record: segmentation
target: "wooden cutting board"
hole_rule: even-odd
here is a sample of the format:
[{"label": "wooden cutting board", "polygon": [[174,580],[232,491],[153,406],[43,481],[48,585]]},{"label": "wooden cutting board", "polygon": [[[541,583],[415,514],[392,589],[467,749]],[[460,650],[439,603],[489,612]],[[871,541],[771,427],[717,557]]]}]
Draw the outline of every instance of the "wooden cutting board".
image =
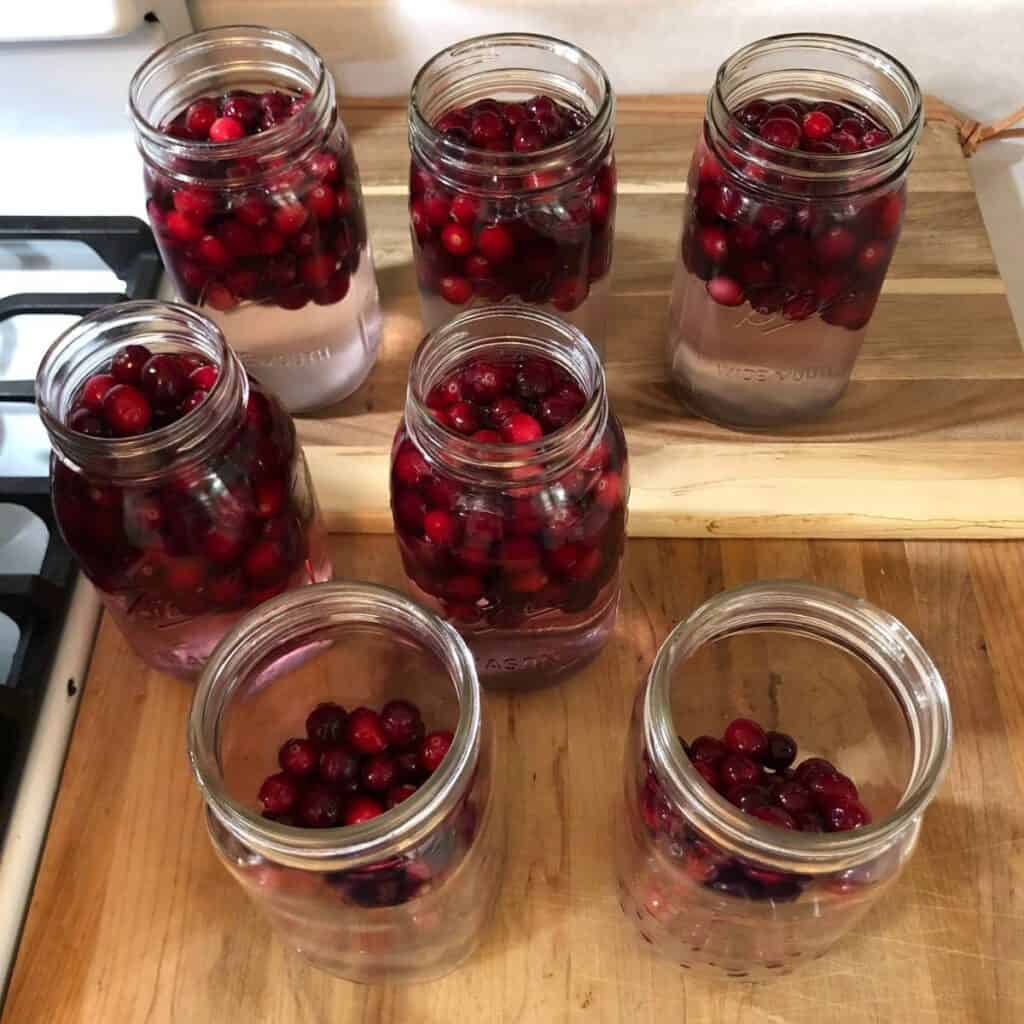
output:
[{"label": "wooden cutting board", "polygon": [[[770,432],[736,433],[684,414],[668,387],[664,355],[669,289],[684,196],[684,178],[703,112],[702,96],[624,97],[616,117],[619,200],[606,366],[612,404],[626,427],[633,469],[629,532],[635,536],[744,536],[976,538],[1024,537],[1024,356],[955,132],[947,124],[927,123],[911,173],[906,224],[849,390],[838,406],[818,422]],[[391,532],[387,499],[388,451],[404,398],[408,360],[422,333],[406,215],[407,152],[404,101],[350,101],[344,109],[362,172],[385,318],[381,356],[366,385],[347,401],[298,423],[329,526],[334,531]]]}]

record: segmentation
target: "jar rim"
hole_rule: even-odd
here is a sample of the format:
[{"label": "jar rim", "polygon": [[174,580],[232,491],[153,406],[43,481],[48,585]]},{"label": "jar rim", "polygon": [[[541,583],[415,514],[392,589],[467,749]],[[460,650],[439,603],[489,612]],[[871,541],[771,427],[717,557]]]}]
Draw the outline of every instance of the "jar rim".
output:
[{"label": "jar rim", "polygon": [[[936,792],[947,768],[952,736],[952,721],[948,695],[939,671],[914,635],[894,616],[867,601],[841,591],[796,580],[766,580],[727,590],[709,599],[678,624],[661,645],[652,664],[642,706],[642,731],[653,765],[664,777],[669,798],[685,805],[698,827],[717,843],[736,854],[786,870],[822,874],[850,868],[883,851],[917,822]],[[893,813],[861,828],[845,832],[814,834],[775,828],[745,814],[711,789],[693,767],[681,744],[672,719],[670,697],[673,669],[702,646],[746,628],[794,628],[792,620],[780,625],[780,613],[799,620],[802,634],[833,641],[866,661],[890,686],[898,676],[898,664],[918,690],[895,695],[906,714],[912,709],[919,719],[909,728],[914,748],[914,764],[908,783]],[[870,643],[879,657],[869,657],[865,649]],[[922,733],[928,741],[922,754]]]},{"label": "jar rim", "polygon": [[[315,583],[286,593],[264,603],[242,618],[220,641],[202,670],[191,706],[188,724],[188,754],[194,777],[210,813],[242,843],[279,863],[304,868],[314,862],[323,870],[342,870],[361,866],[392,856],[419,844],[439,824],[468,787],[481,750],[482,698],[474,660],[462,636],[439,617],[393,588],[356,581]],[[235,689],[277,646],[327,628],[341,633],[346,626],[367,622],[371,613],[383,611],[402,623],[437,656],[449,674],[458,696],[459,714],[450,749],[436,771],[414,794],[392,809],[368,821],[355,825],[313,830],[283,825],[264,818],[231,798],[224,787],[216,748],[220,717]]]},{"label": "jar rim", "polygon": [[[418,140],[423,140],[440,151],[444,167],[469,176],[521,177],[536,173],[538,181],[535,187],[522,186],[518,191],[526,193],[543,191],[589,173],[588,161],[580,156],[580,151],[603,147],[604,136],[609,133],[614,118],[615,96],[611,82],[602,65],[586,50],[560,38],[538,33],[508,33],[485,34],[462,40],[437,52],[420,67],[410,88],[408,107],[410,147],[415,155]],[[572,64],[584,67],[600,88],[600,101],[591,121],[574,136],[530,153],[519,153],[513,150],[494,152],[492,160],[487,151],[447,140],[434,126],[426,115],[421,102],[426,83],[445,58],[464,56],[469,59],[477,51],[501,45],[548,48]],[[555,184],[544,179],[545,173],[565,168],[569,159],[575,156],[581,165],[577,173],[562,175]],[[493,190],[453,180],[449,184],[465,192],[490,194]]]},{"label": "jar rim", "polygon": [[[609,415],[605,376],[596,350],[581,329],[546,311],[515,302],[469,309],[424,336],[413,355],[409,367],[405,416],[406,426],[433,456],[474,482],[480,482],[473,471],[487,468],[504,475],[494,482],[503,487],[509,484],[507,473],[519,469],[546,469],[545,476],[556,474],[593,438],[602,436]],[[574,419],[535,442],[519,444],[476,442],[435,420],[425,400],[437,377],[453,364],[479,351],[511,344],[535,349],[539,356],[546,340],[538,336],[541,331],[548,331],[559,343],[559,353],[567,356],[562,368],[572,370],[589,391],[586,403]],[[499,317],[521,325],[522,335],[511,335],[508,330],[496,330],[494,334],[472,338],[471,330]],[[538,482],[539,478],[523,481],[523,485]],[[431,366],[432,356],[439,364]]]},{"label": "jar rim", "polygon": [[[317,50],[298,35],[287,30],[249,24],[237,24],[211,28],[185,35],[170,41],[150,55],[134,72],[129,87],[129,112],[144,150],[161,153],[170,159],[175,157],[215,161],[274,156],[280,151],[290,152],[315,132],[322,116],[334,103],[333,80]],[[310,74],[311,84],[309,101],[300,113],[267,130],[232,141],[220,142],[176,138],[163,132],[142,109],[141,95],[150,78],[172,62],[229,45],[243,34],[252,42],[283,52],[289,52],[304,63]],[[237,179],[222,184],[235,184],[245,179],[241,174]]]},{"label": "jar rim", "polygon": [[[85,469],[101,460],[113,479],[141,482],[166,469],[200,457],[217,438],[214,426],[229,417],[234,409],[244,408],[249,396],[248,379],[218,325],[185,303],[136,299],[103,307],[79,319],[52,342],[38,365],[35,388],[38,413],[55,449],[64,457]],[[121,437],[96,437],[75,432],[66,425],[65,414],[79,384],[98,370],[108,356],[109,345],[145,343],[151,334],[189,341],[214,360],[220,372],[207,397],[196,409],[172,423],[140,435]],[[97,344],[105,336],[110,344]]]},{"label": "jar rim", "polygon": [[[919,85],[911,72],[900,60],[873,44],[840,34],[822,33],[784,33],[762,38],[750,43],[731,54],[718,68],[713,88],[708,98],[708,120],[713,122],[712,109],[716,101],[727,114],[730,126],[746,144],[754,145],[768,154],[776,166],[783,166],[788,173],[795,173],[791,163],[794,159],[810,159],[820,170],[796,170],[799,176],[814,179],[842,178],[861,168],[873,170],[900,162],[904,153],[911,149],[922,129],[923,99]],[[729,107],[724,89],[728,77],[751,58],[791,46],[803,46],[838,52],[870,62],[878,69],[890,69],[895,72],[910,101],[910,110],[905,122],[887,143],[869,150],[850,153],[810,154],[781,147],[766,141],[746,127]],[[758,163],[769,165],[769,161],[762,159]]]}]

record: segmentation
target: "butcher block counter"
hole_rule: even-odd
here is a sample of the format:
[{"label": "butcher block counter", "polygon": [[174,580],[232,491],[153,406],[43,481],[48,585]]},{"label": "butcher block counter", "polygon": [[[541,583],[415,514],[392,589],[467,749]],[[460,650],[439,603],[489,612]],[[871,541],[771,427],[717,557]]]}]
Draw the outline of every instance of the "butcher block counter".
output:
[{"label": "butcher block counter", "polygon": [[[1,1024],[235,1024],[476,1024],[725,1022],[911,1024],[1024,1021],[1024,550],[1020,493],[1024,362],[953,133],[940,125],[928,128],[911,187],[907,231],[849,396],[816,437],[808,426],[787,437],[745,440],[679,417],[663,393],[664,372],[652,355],[661,342],[684,170],[701,106],[693,97],[661,97],[622,103],[619,136],[621,207],[616,287],[624,290],[609,346],[609,379],[635,450],[635,521],[627,552],[622,609],[613,640],[588,668],[556,688],[520,696],[491,694],[486,705],[497,732],[501,793],[509,824],[502,891],[481,947],[464,966],[441,981],[405,988],[356,986],[316,971],[285,949],[214,857],[185,754],[185,722],[193,687],[144,668],[107,616],[102,622]],[[949,686],[956,734],[948,777],[926,816],[918,851],[888,899],[826,956],[769,985],[707,981],[656,957],[619,910],[611,863],[611,820],[620,813],[622,758],[628,712],[637,686],[667,632],[697,604],[726,587],[776,577],[802,578],[864,596],[904,620],[935,659]],[[384,102],[346,108],[362,167],[388,319],[380,372],[343,408],[304,422],[301,430],[334,529],[376,531],[386,522],[384,459],[401,392],[401,368],[415,339],[410,248],[397,235],[401,202],[401,108]],[[393,537],[352,532],[331,536],[336,575],[405,586]],[[665,495],[650,456],[657,444],[696,455]],[[661,263],[644,267],[644,238],[657,235]],[[646,339],[633,350],[625,346],[626,329]],[[643,400],[646,373],[657,379]]]}]

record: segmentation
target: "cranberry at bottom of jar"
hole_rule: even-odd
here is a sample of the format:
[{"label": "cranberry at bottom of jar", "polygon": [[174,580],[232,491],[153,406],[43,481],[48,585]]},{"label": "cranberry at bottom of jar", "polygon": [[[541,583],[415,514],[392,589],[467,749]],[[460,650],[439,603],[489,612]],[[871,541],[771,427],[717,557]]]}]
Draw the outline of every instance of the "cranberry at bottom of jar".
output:
[{"label": "cranberry at bottom of jar", "polygon": [[839,199],[786,196],[784,182],[778,182],[779,192],[765,193],[761,177],[748,179],[750,168],[726,168],[702,140],[695,153],[689,181],[690,198],[684,218],[682,261],[688,272],[703,282],[709,301],[717,306],[749,308],[763,328],[766,316],[783,323],[798,323],[817,317],[828,325],[856,332],[864,328],[872,316],[899,234],[905,206],[904,184]]},{"label": "cranberry at bottom of jar", "polygon": [[[726,727],[723,737],[699,736],[684,746],[691,762],[704,781],[743,812],[774,828],[816,833],[849,831],[870,824],[871,814],[862,802],[856,784],[826,759],[813,757],[797,763],[797,742],[785,732],[767,731],[750,719],[736,719]],[[773,870],[729,856],[692,827],[670,801],[644,755],[645,771],[638,790],[639,811],[649,834],[662,841],[671,858],[692,881],[729,897],[780,902],[795,900],[813,880]],[[844,878],[826,879],[824,885],[839,893],[857,888],[853,874]]]},{"label": "cranberry at bottom of jar", "polygon": [[252,381],[246,419],[205,465],[173,470],[157,483],[140,485],[84,474],[55,456],[53,471],[53,499],[59,527],[87,576],[131,619],[152,622],[250,607],[285,590],[296,581],[307,582],[310,532],[315,528],[315,507],[303,471],[298,469],[294,433],[285,412]]}]

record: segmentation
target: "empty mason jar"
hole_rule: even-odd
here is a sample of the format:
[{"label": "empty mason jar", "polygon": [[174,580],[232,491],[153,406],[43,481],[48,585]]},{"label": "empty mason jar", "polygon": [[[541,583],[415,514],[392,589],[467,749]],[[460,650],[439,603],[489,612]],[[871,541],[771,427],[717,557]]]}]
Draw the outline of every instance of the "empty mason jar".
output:
[{"label": "empty mason jar", "polygon": [[[216,650],[198,684],[189,721],[189,756],[206,804],[208,828],[218,857],[285,942],[317,967],[356,982],[406,982],[440,977],[460,965],[476,948],[495,901],[501,876],[504,830],[500,804],[492,795],[493,749],[472,658],[458,634],[432,614],[395,591],[367,584],[345,582],[316,586],[265,604],[240,623]],[[279,771],[278,749],[289,737],[310,735],[310,709],[334,708],[347,721],[396,699],[415,706],[429,730],[445,730],[451,747],[415,791],[383,812],[366,813],[344,779],[314,784],[343,806],[354,824],[299,827],[289,815],[261,813],[262,779]],[[347,731],[330,748],[345,753]],[[398,747],[377,747],[401,759]],[[363,756],[359,773],[371,758]],[[318,753],[329,750],[318,740]]]},{"label": "empty mason jar", "polygon": [[795,34],[768,38],[743,48],[721,65],[708,100],[703,130],[692,159],[670,314],[668,357],[672,377],[686,405],[700,416],[734,426],[767,426],[811,417],[834,405],[846,388],[899,237],[906,201],[906,178],[922,123],[921,93],[910,72],[891,56],[863,42],[830,35]]},{"label": "empty mason jar", "polygon": [[617,818],[616,863],[622,908],[647,942],[674,963],[732,977],[768,978],[823,954],[871,909],[881,907],[916,845],[924,812],[943,778],[951,743],[951,714],[945,686],[930,658],[899,620],[862,600],[802,582],[775,581],[738,588],[713,597],[676,628],[662,645],[635,702],[625,758],[625,812]]},{"label": "empty mason jar", "polygon": [[376,282],[354,152],[338,108],[333,80],[316,50],[289,32],[252,26],[215,28],[174,40],[147,59],[131,80],[130,105],[144,166],[148,215],[166,267],[181,296],[217,322],[248,368],[277,393],[288,409],[302,412],[350,395],[366,378],[376,358],[381,326]]},{"label": "empty mason jar", "polygon": [[415,77],[409,100],[410,186],[409,207],[413,249],[425,326],[433,331],[468,306],[506,301],[535,304],[578,325],[602,353],[605,339],[616,198],[614,153],[614,96],[605,71],[590,55],[571,44],[545,36],[509,33],[483,36],[458,43],[431,58]]}]

